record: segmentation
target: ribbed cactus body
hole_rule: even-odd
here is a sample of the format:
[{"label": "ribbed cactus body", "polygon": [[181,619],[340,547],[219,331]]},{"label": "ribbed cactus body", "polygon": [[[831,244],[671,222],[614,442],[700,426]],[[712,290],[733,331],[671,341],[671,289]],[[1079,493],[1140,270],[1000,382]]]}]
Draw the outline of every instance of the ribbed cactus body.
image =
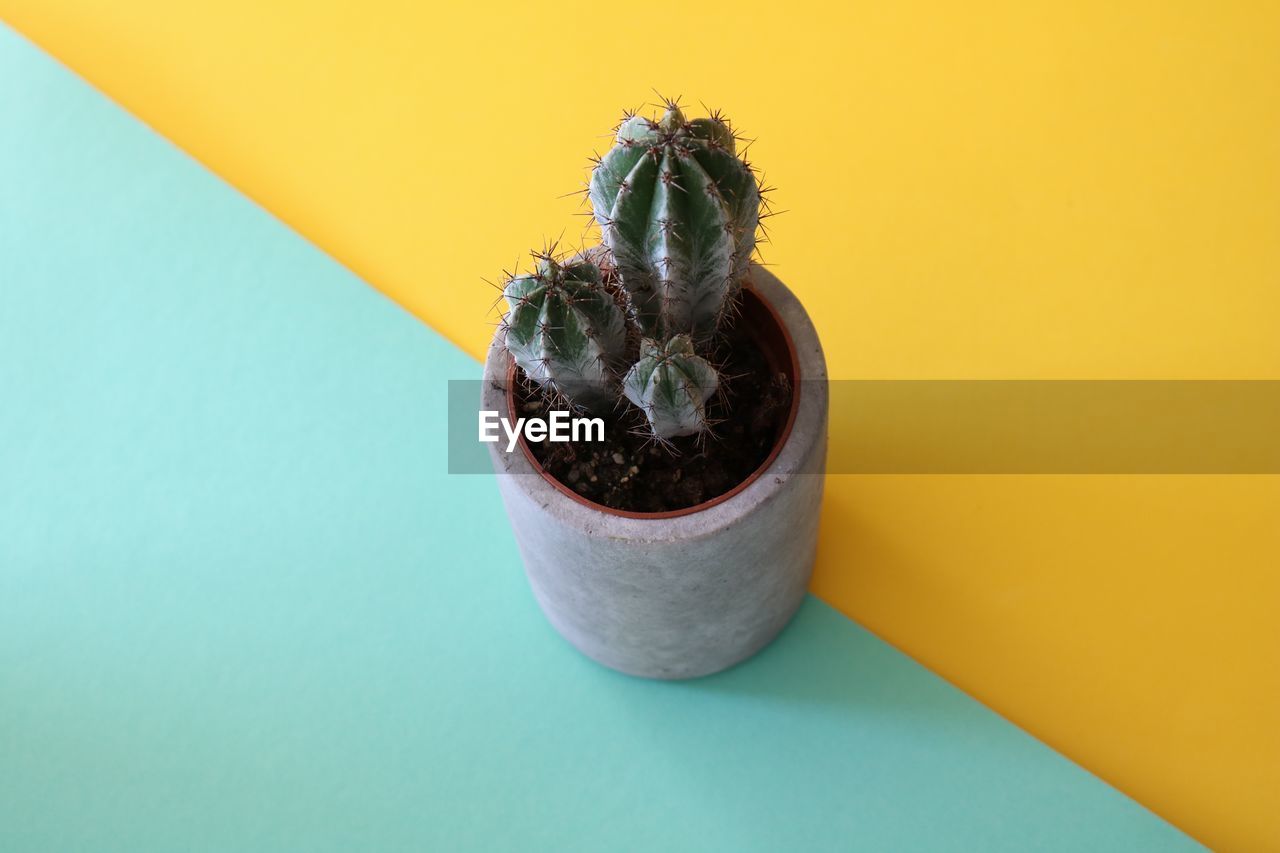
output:
[{"label": "ribbed cactus body", "polygon": [[588,261],[561,266],[549,257],[540,257],[535,273],[510,279],[503,290],[509,309],[505,321],[505,346],[526,375],[541,386],[552,388],[576,405],[595,411],[608,411],[617,403],[612,370],[626,351],[626,331],[624,315],[611,294],[603,285],[599,268]]},{"label": "ribbed cactus body", "polygon": [[718,377],[714,368],[705,360],[695,354],[693,343],[688,335],[677,335],[664,344],[647,338],[642,342],[640,358],[623,379],[623,391],[628,400],[643,410],[655,435],[663,440],[700,433],[709,429],[704,405],[717,389]]},{"label": "ribbed cactus body", "polygon": [[593,171],[588,194],[604,240],[612,253],[621,284],[629,294],[632,314],[645,335],[661,341],[683,333],[702,343],[715,331],[748,271],[759,217],[760,191],[751,169],[736,156],[734,134],[718,117],[689,120],[672,104],[659,121],[632,116],[619,127],[614,145]]}]

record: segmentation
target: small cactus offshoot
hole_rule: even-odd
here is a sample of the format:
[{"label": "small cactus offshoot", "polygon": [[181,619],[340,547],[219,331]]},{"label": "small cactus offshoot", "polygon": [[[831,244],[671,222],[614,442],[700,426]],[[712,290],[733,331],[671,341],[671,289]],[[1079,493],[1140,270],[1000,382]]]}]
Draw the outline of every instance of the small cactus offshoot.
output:
[{"label": "small cactus offshoot", "polygon": [[[599,253],[562,265],[544,251],[533,274],[511,278],[502,292],[510,308],[505,321],[505,346],[530,380],[582,407],[601,414],[626,399],[643,411],[654,438],[662,441],[709,431],[706,403],[718,387],[717,372],[705,358],[732,315],[739,291],[748,277],[760,216],[762,191],[750,166],[738,156],[735,135],[719,114],[688,120],[676,102],[667,101],[660,119],[628,114],[617,129],[614,146],[596,163],[587,192],[604,244]],[[635,363],[620,381],[617,372],[631,360]],[[611,271],[608,284],[595,260]],[[636,361],[635,340],[642,340]]]},{"label": "small cactus offshoot", "polygon": [[621,283],[631,297],[632,314],[646,336],[659,340],[686,333],[701,345],[715,333],[747,273],[759,219],[760,191],[753,171],[736,156],[735,137],[726,123],[717,116],[687,120],[676,103],[669,103],[660,120],[631,115],[618,128],[615,143],[593,170],[588,195],[605,244],[611,250]]},{"label": "small cactus offshoot", "polygon": [[611,410],[617,402],[613,370],[625,354],[627,332],[623,314],[611,292],[603,286],[601,272],[594,263],[584,261],[561,265],[547,253],[539,257],[535,273],[511,278],[502,292],[510,308],[504,322],[506,349],[531,380],[558,393],[575,405],[596,412]]},{"label": "small cactus offshoot", "polygon": [[709,428],[704,404],[716,391],[718,384],[717,371],[705,360],[697,355],[689,335],[677,335],[664,344],[652,339],[644,339],[640,358],[623,379],[623,393],[629,401],[644,411],[655,434],[663,439],[703,433]]}]

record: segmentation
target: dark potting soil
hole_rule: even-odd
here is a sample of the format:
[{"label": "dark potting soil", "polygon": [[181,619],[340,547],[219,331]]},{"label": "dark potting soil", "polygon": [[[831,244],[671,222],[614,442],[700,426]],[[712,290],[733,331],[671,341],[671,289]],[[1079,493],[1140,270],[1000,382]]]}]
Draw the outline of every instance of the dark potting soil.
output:
[{"label": "dark potting soil", "polygon": [[[664,512],[682,509],[716,498],[740,484],[761,465],[774,448],[788,417],[793,390],[786,374],[773,371],[759,346],[739,332],[729,333],[712,356],[720,371],[720,392],[706,403],[711,434],[677,438],[664,447],[648,433],[643,413],[624,401],[619,411],[605,418],[605,442],[529,442],[530,450],[550,475],[588,500],[620,510],[636,512]],[[563,407],[523,380],[514,389],[519,416],[544,418],[549,410]]]}]

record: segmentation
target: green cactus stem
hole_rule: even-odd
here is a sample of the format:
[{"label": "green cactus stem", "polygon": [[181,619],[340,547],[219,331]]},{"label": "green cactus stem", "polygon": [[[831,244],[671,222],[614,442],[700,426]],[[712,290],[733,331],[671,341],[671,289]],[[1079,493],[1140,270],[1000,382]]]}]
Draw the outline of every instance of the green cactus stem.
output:
[{"label": "green cactus stem", "polygon": [[645,336],[660,340],[687,333],[700,345],[714,334],[748,272],[760,211],[760,188],[750,167],[736,155],[735,138],[728,124],[717,116],[687,120],[675,103],[668,103],[666,111],[658,121],[631,115],[618,127],[615,144],[600,160],[590,179],[589,197],[605,243],[612,252],[621,284],[630,295],[630,310]]},{"label": "green cactus stem", "polygon": [[612,293],[603,285],[600,269],[592,262],[577,262],[561,265],[548,255],[538,255],[535,273],[511,278],[502,290],[509,307],[504,323],[506,348],[527,376],[541,386],[563,396],[573,405],[599,413],[611,410],[618,403],[614,369],[626,350],[625,318]]},{"label": "green cactus stem", "polygon": [[704,404],[715,393],[718,383],[717,371],[705,360],[695,354],[693,343],[688,335],[677,335],[664,344],[648,338],[642,342],[640,359],[624,377],[622,388],[627,399],[645,412],[654,435],[663,440],[706,432],[709,427]]}]

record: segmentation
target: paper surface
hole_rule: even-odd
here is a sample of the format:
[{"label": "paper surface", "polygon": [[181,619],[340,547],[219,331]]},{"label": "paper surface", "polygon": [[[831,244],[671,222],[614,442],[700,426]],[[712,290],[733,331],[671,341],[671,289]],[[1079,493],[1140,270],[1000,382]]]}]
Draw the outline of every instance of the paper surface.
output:
[{"label": "paper surface", "polygon": [[621,677],[580,657],[547,626],[528,591],[492,480],[445,475],[446,380],[476,377],[478,365],[10,32],[0,27],[0,463],[0,848],[7,850],[691,849],[1170,850],[1197,847],[1184,835],[815,600],[761,657],[714,678],[680,685]]}]

